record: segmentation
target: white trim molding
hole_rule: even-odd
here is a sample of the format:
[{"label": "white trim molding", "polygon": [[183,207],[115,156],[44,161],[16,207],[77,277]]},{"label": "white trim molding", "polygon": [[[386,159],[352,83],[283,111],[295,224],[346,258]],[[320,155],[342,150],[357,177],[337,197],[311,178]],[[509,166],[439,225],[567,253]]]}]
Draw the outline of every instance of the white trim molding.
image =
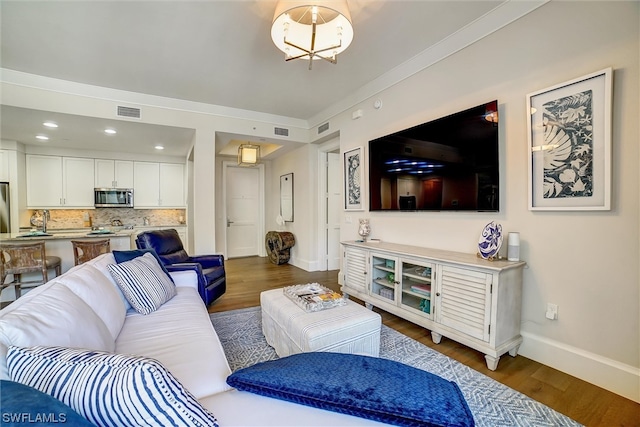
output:
[{"label": "white trim molding", "polygon": [[640,403],[640,369],[591,352],[534,334],[522,331],[523,341],[519,350],[519,354],[603,388],[639,403]]}]

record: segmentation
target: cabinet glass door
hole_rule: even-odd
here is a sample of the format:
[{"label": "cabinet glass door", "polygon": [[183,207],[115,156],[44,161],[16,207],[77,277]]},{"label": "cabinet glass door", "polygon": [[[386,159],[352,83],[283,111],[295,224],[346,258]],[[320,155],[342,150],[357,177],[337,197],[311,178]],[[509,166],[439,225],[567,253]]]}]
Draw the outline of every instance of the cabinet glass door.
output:
[{"label": "cabinet glass door", "polygon": [[401,303],[404,307],[419,311],[422,314],[431,317],[432,307],[431,300],[432,289],[433,267],[429,264],[403,260],[402,263],[401,283],[402,287]]},{"label": "cabinet glass door", "polygon": [[395,302],[397,279],[396,276],[396,266],[398,262],[397,258],[372,254],[371,259],[371,266],[372,272],[370,293],[374,296],[393,302]]}]

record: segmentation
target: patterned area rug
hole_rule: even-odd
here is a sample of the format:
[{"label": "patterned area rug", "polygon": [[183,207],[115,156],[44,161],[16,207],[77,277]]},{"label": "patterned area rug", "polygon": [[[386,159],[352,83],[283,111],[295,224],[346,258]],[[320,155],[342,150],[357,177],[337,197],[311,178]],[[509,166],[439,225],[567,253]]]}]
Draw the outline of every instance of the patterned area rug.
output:
[{"label": "patterned area rug", "polygon": [[[473,414],[477,426],[495,427],[502,426],[581,426],[575,421],[520,393],[388,327],[382,324],[380,357],[404,363],[430,372],[457,383],[462,391]],[[267,344],[262,332],[260,307],[249,308],[211,314],[211,320],[220,338],[232,371],[260,362],[279,358],[273,348]]]}]

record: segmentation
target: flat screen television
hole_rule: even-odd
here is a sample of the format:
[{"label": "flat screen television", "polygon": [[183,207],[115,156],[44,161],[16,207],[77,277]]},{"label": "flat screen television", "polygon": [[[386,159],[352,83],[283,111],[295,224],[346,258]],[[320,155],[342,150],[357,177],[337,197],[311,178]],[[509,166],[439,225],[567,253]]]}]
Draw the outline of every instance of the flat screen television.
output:
[{"label": "flat screen television", "polygon": [[370,211],[499,211],[499,149],[497,100],[369,141],[369,197]]}]

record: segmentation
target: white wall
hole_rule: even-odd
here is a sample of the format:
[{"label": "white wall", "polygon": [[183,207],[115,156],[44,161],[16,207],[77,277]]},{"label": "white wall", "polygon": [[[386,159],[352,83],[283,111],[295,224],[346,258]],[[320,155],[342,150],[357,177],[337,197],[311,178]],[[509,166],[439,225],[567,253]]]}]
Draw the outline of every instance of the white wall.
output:
[{"label": "white wall", "polygon": [[279,188],[280,176],[289,173],[294,173],[294,221],[285,223],[284,230],[293,233],[297,244],[291,249],[291,258],[289,263],[308,271],[313,271],[317,269],[317,233],[316,226],[318,219],[317,196],[317,145],[306,145],[282,156],[272,161],[272,166],[269,180],[273,183],[267,198],[268,202],[267,215],[267,230],[277,230],[275,219],[279,212]]},{"label": "white wall", "polygon": [[[522,240],[521,258],[529,264],[524,274],[522,329],[524,339],[521,354],[640,401],[640,376],[639,211],[638,176],[639,154],[639,2],[550,2],[512,24],[377,95],[383,102],[383,109],[375,110],[370,99],[331,119],[332,128],[340,128],[343,152],[357,146],[366,146],[371,139],[498,98],[500,121],[501,197],[499,213],[365,213],[371,220],[372,236],[386,241],[475,253],[479,235],[486,222],[494,220],[502,224],[505,231],[520,231]],[[527,94],[608,67],[614,68],[612,209],[608,212],[532,212],[527,209],[527,135],[525,98]],[[547,302],[559,304],[559,319],[553,322],[544,317]],[[353,240],[358,225],[343,223],[342,240]],[[364,117],[351,121],[351,112],[362,108]]]}]

